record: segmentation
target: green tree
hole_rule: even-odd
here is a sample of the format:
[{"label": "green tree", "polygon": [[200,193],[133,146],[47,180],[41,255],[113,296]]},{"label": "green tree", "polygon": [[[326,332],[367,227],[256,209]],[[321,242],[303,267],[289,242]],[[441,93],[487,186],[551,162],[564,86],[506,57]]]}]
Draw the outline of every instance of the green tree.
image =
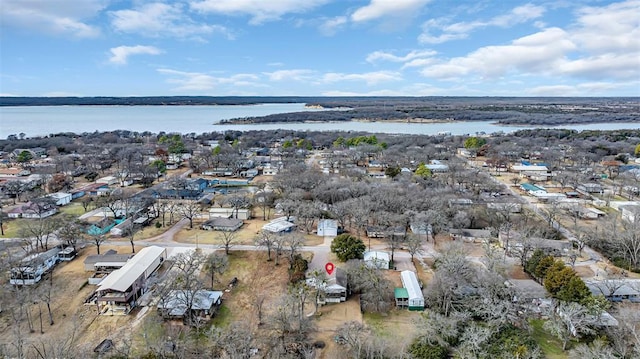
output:
[{"label": "green tree", "polygon": [[561,300],[569,302],[575,302],[582,303],[592,295],[590,291],[582,279],[580,278],[574,273],[574,276],[570,279],[566,285],[559,290],[556,297]]},{"label": "green tree", "polygon": [[544,285],[547,290],[552,296],[557,298],[559,293],[564,287],[568,285],[573,277],[575,277],[575,273],[572,268],[566,266],[562,261],[557,261],[548,269],[544,279]]},{"label": "green tree", "polygon": [[385,175],[387,175],[389,177],[394,178],[401,173],[401,170],[399,166],[390,166],[385,169]]},{"label": "green tree", "polygon": [[545,257],[541,259],[537,266],[535,268],[531,273],[532,274],[537,278],[540,280],[544,280],[550,267],[554,265],[554,263],[556,263],[555,259],[551,256],[545,256]]},{"label": "green tree", "polygon": [[16,161],[20,163],[24,163],[28,162],[33,159],[33,156],[30,151],[24,150],[17,155]]},{"label": "green tree", "polygon": [[535,272],[540,262],[545,256],[544,252],[540,249],[536,249],[529,259],[527,261],[524,268],[526,272],[532,275],[534,275]]},{"label": "green tree", "polygon": [[293,144],[290,140],[286,140],[283,144],[283,146],[282,144],[283,149],[287,149],[292,147],[293,145]]},{"label": "green tree", "polygon": [[635,157],[636,156],[640,155],[640,144],[638,144],[635,148],[634,155],[635,153]]},{"label": "green tree", "polygon": [[331,251],[337,255],[338,259],[344,262],[351,259],[359,259],[363,258],[363,255],[366,248],[362,240],[356,237],[352,236],[348,234],[341,234],[334,238],[331,245]]},{"label": "green tree", "polygon": [[424,163],[420,163],[415,172],[416,174],[417,175],[423,178],[429,178],[432,176],[432,172],[431,171]]},{"label": "green tree", "polygon": [[477,137],[470,137],[466,139],[464,143],[464,147],[467,149],[477,149],[481,147],[486,144],[486,139]]}]

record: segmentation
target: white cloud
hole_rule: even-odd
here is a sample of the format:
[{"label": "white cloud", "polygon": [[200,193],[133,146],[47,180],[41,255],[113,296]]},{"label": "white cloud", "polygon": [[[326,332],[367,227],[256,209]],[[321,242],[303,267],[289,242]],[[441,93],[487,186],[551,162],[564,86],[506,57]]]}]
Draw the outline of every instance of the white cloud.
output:
[{"label": "white cloud", "polygon": [[437,52],[432,50],[425,50],[419,51],[415,50],[410,52],[404,56],[399,56],[392,54],[388,52],[380,51],[376,51],[367,55],[366,61],[370,63],[374,63],[380,61],[403,62],[408,62],[417,59],[424,58],[428,58],[433,56],[437,54]]},{"label": "white cloud", "polygon": [[191,37],[216,33],[223,34],[229,38],[233,37],[228,30],[223,26],[195,22],[188,15],[184,13],[182,4],[149,3],[141,6],[135,9],[129,9],[110,12],[111,22],[115,30],[128,33],[138,33],[145,36],[160,36]]},{"label": "white cloud", "polygon": [[314,71],[306,69],[293,69],[291,70],[280,70],[272,72],[265,72],[264,74],[268,77],[270,81],[310,81],[313,77]]},{"label": "white cloud", "polygon": [[319,27],[321,33],[327,36],[332,36],[342,27],[348,22],[348,18],[345,16],[338,16],[333,18],[325,20]]},{"label": "white cloud", "polygon": [[351,20],[354,22],[365,22],[381,18],[398,17],[412,17],[416,15],[417,11],[431,1],[429,0],[372,0],[369,4],[356,10],[351,16]]},{"label": "white cloud", "polygon": [[436,44],[456,40],[467,38],[469,34],[479,28],[494,27],[498,27],[507,28],[517,24],[524,23],[541,17],[545,11],[544,7],[528,4],[513,8],[509,13],[497,16],[485,21],[459,22],[451,24],[448,19],[443,18],[437,19],[431,19],[423,24],[423,32],[418,38],[419,42],[424,43]]},{"label": "white cloud", "polygon": [[95,16],[108,5],[106,0],[3,0],[0,15],[0,26],[14,26],[48,34],[63,35],[70,35],[80,38],[90,38],[98,36],[100,32],[99,28],[86,22]]},{"label": "white cloud", "polygon": [[257,82],[259,77],[253,74],[238,74],[228,77],[216,77],[206,73],[196,72],[187,72],[164,68],[157,69],[157,71],[164,75],[170,76],[167,82],[176,86],[172,91],[199,92],[216,89],[222,85],[229,85],[233,88],[229,91],[235,91],[234,87],[240,86],[265,87]]},{"label": "white cloud", "polygon": [[540,86],[529,89],[527,92],[532,95],[537,96],[602,96],[610,93],[610,90],[616,89],[625,86],[618,83],[596,82],[584,83],[573,85],[552,85]]},{"label": "white cloud", "polygon": [[111,55],[108,61],[114,64],[123,65],[127,63],[129,57],[133,55],[139,55],[143,54],[152,55],[157,55],[162,53],[162,51],[156,47],[150,46],[137,45],[135,46],[121,46],[110,49]]},{"label": "white cloud", "polygon": [[459,57],[425,68],[421,73],[427,77],[443,79],[450,79],[471,74],[478,76],[484,79],[500,77],[512,71],[530,73],[528,72],[543,73],[551,71],[563,58],[566,53],[576,49],[576,45],[570,41],[568,35],[564,30],[557,28],[552,28],[514,40],[510,45],[482,47],[464,57]]},{"label": "white cloud", "polygon": [[385,71],[378,71],[376,72],[372,72],[357,74],[333,73],[326,73],[321,77],[320,82],[323,83],[332,83],[348,81],[357,81],[364,82],[368,85],[375,85],[381,82],[386,82],[403,80],[401,74],[397,72]]},{"label": "white cloud", "polygon": [[192,1],[190,5],[192,9],[204,12],[218,13],[229,15],[248,15],[252,17],[249,23],[256,25],[269,21],[278,20],[281,16],[291,13],[303,13],[311,10],[330,1],[328,0],[202,0],[200,1]]}]

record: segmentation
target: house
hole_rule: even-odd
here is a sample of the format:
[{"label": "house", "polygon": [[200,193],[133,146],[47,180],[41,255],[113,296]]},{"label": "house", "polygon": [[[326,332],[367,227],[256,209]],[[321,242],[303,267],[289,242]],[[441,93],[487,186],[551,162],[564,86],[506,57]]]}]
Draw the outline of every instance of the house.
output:
[{"label": "house", "polygon": [[581,206],[572,207],[568,208],[568,211],[578,216],[579,218],[592,220],[597,219],[604,217],[606,213],[602,211],[595,208]]},{"label": "house", "polygon": [[37,283],[42,279],[42,275],[50,271],[57,264],[60,248],[56,247],[45,252],[37,253],[28,256],[22,259],[19,265],[11,268],[10,273],[10,284],[15,285],[33,285]]},{"label": "house", "polygon": [[430,163],[425,165],[426,169],[427,167],[431,172],[436,173],[440,173],[447,172],[449,169],[448,165],[443,164],[441,161],[437,160],[431,160]]},{"label": "house", "polygon": [[166,249],[158,246],[150,246],[142,249],[135,256],[125,263],[125,265],[109,274],[98,286],[91,300],[95,301],[99,313],[106,315],[127,315],[137,304],[138,299],[147,291],[147,280],[166,259]]},{"label": "house", "polygon": [[209,209],[209,219],[216,218],[231,218],[233,217],[237,219],[243,220],[247,220],[251,219],[251,213],[250,209],[246,209],[242,208],[236,209],[228,207],[213,207]]},{"label": "house", "polygon": [[[345,302],[349,294],[348,283],[346,272],[339,268],[336,268],[334,274],[328,278],[326,282],[319,284],[321,291],[318,300],[318,305],[324,305],[328,303],[338,303]],[[310,286],[315,287],[319,285],[311,279],[307,279],[306,283]]]},{"label": "house", "polygon": [[449,199],[448,203],[450,208],[451,207],[467,207],[472,205],[473,204],[473,200],[465,198],[455,198],[453,199]]},{"label": "house", "polygon": [[555,240],[533,237],[523,238],[523,234],[514,230],[508,232],[502,231],[498,233],[498,243],[506,250],[507,254],[517,254],[523,250],[523,242],[526,242],[528,246],[535,248],[541,249],[545,254],[558,257],[567,254],[572,247],[572,245],[569,241]]},{"label": "house", "polygon": [[258,176],[259,172],[257,169],[253,168],[240,172],[240,177],[247,178],[253,178],[257,176]]},{"label": "house", "polygon": [[207,230],[209,231],[213,230],[218,231],[233,232],[241,228],[244,223],[242,219],[224,218],[220,217],[216,218],[210,219],[202,224],[201,227],[203,230]]},{"label": "house", "polygon": [[173,320],[182,320],[188,323],[207,321],[213,317],[221,304],[223,292],[219,291],[199,290],[194,291],[190,290],[171,290],[169,293],[158,301],[157,309],[162,318]]},{"label": "house", "polygon": [[13,218],[18,218],[41,219],[49,217],[53,215],[59,211],[56,206],[52,204],[46,203],[37,204],[32,202],[28,202],[28,203],[22,206],[18,206],[7,213],[8,217]]},{"label": "house", "polygon": [[84,271],[93,271],[94,273],[88,280],[89,284],[93,285],[97,285],[112,272],[123,267],[127,262],[130,259],[135,255],[133,254],[117,254],[117,251],[112,249],[103,254],[90,255],[85,258],[84,265]]},{"label": "house", "polygon": [[336,220],[328,219],[322,219],[318,221],[317,230],[317,235],[320,236],[325,236],[334,237],[338,235],[338,223]]},{"label": "house", "polygon": [[[401,279],[403,287],[406,291],[406,298],[398,298],[396,301],[398,304],[398,299],[401,299],[401,303],[406,303],[407,309],[414,311],[420,311],[424,310],[425,303],[423,294],[415,273],[409,270],[401,271]],[[400,294],[404,294],[404,291],[400,291],[399,295]]]},{"label": "house", "polygon": [[605,192],[602,185],[597,183],[582,183],[577,186],[576,190],[579,192],[586,194],[597,193],[601,194]]},{"label": "house", "polygon": [[382,269],[390,269],[390,258],[389,254],[385,252],[375,251],[366,251],[363,255],[364,262],[368,267]]},{"label": "house", "polygon": [[287,233],[292,231],[296,226],[295,224],[286,220],[286,217],[281,217],[274,219],[263,226],[262,229],[269,232],[276,233]]},{"label": "house", "polygon": [[548,297],[548,293],[546,289],[539,283],[532,279],[510,279],[505,283],[510,287],[515,289],[513,301],[518,303],[525,304],[531,303],[534,301],[540,300]]},{"label": "house", "polygon": [[634,303],[640,303],[640,279],[613,279],[609,280],[587,280],[585,283],[593,295],[602,295],[611,302],[621,302],[627,300]]},{"label": "house", "polygon": [[72,195],[69,193],[61,192],[57,192],[55,193],[50,194],[46,197],[48,197],[52,198],[57,206],[62,206],[66,205],[70,203],[72,199]]},{"label": "house", "polygon": [[458,148],[457,150],[457,154],[461,156],[466,158],[470,158],[475,156],[475,152],[465,148]]},{"label": "house", "polygon": [[491,231],[482,229],[449,229],[450,236],[452,240],[461,240],[474,243],[479,242],[483,242],[491,238]]}]

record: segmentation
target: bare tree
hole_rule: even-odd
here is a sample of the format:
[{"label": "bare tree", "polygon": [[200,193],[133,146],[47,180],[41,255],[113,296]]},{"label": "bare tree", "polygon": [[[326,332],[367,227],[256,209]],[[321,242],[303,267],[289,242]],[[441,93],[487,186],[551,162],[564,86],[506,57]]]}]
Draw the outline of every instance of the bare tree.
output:
[{"label": "bare tree", "polygon": [[76,251],[79,240],[80,241],[85,237],[85,233],[79,220],[73,216],[63,216],[61,220],[61,225],[57,232],[58,239],[59,239],[63,242],[65,246],[70,246]]},{"label": "bare tree", "polygon": [[50,218],[41,218],[39,219],[24,221],[19,230],[19,235],[26,240],[35,240],[37,247],[42,250],[48,250],[48,243],[57,228],[57,224],[56,221]]},{"label": "bare tree", "polygon": [[193,220],[198,217],[201,211],[201,205],[196,201],[188,201],[179,203],[178,208],[179,213],[185,218],[189,220],[189,227],[193,229]]},{"label": "bare tree", "polygon": [[290,267],[293,265],[296,255],[304,243],[304,237],[298,233],[295,232],[284,235],[284,246],[287,251]]},{"label": "bare tree", "polygon": [[383,275],[381,270],[377,268],[368,266],[359,260],[351,260],[347,262],[346,270],[349,280],[349,284],[354,292],[360,293],[361,303],[365,310],[384,313],[389,310],[392,298],[391,296],[392,290],[391,284]]},{"label": "bare tree", "polygon": [[563,344],[563,350],[567,350],[567,344],[572,337],[579,338],[584,335],[593,333],[594,318],[589,313],[586,307],[574,302],[560,302],[554,315],[544,324],[544,328],[560,339]]},{"label": "bare tree", "polygon": [[89,240],[92,244],[96,246],[97,250],[97,254],[100,254],[100,247],[103,242],[107,239],[106,235],[102,233],[90,233],[88,236]]},{"label": "bare tree", "polygon": [[225,249],[225,253],[228,257],[230,248],[233,247],[236,237],[236,232],[230,231],[217,231],[217,239],[222,242],[221,247]]},{"label": "bare tree", "polygon": [[213,288],[215,281],[215,274],[222,274],[227,268],[229,263],[228,261],[228,257],[221,255],[216,252],[209,254],[205,259],[204,266],[204,270],[210,275],[211,283],[211,288]]},{"label": "bare tree", "polygon": [[262,230],[260,232],[255,240],[255,245],[258,247],[263,247],[267,249],[268,257],[267,261],[271,261],[271,252],[275,245],[275,236],[277,235],[272,232]]}]

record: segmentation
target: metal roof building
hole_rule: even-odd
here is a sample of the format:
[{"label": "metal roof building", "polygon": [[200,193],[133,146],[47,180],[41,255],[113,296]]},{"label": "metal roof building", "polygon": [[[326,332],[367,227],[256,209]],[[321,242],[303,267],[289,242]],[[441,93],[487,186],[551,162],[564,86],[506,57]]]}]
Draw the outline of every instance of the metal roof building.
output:
[{"label": "metal roof building", "polygon": [[401,272],[401,278],[403,286],[407,291],[408,295],[408,306],[409,310],[424,310],[425,303],[423,294],[418,282],[416,275],[414,272],[407,270]]}]

